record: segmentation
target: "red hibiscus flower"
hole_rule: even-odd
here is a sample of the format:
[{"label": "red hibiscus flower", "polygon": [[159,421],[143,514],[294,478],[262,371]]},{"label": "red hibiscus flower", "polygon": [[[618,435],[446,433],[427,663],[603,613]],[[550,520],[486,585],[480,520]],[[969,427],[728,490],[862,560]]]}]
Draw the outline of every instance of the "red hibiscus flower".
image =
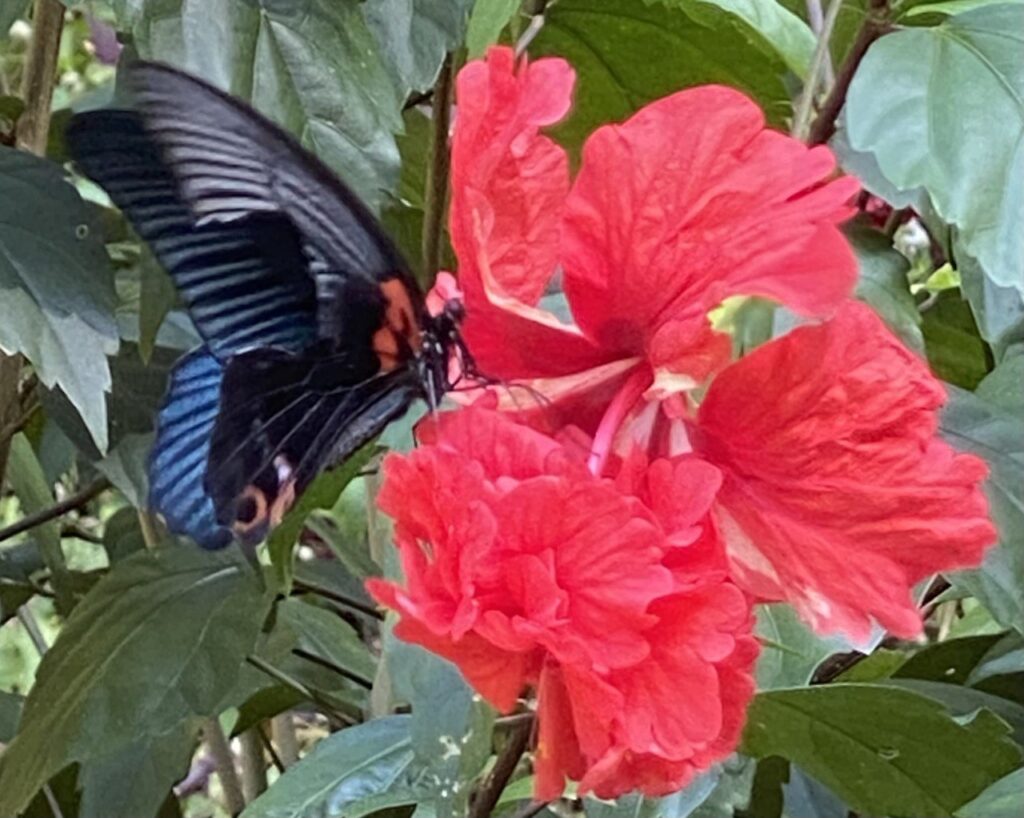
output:
[{"label": "red hibiscus flower", "polygon": [[[492,49],[486,60],[468,64],[458,77],[458,115],[454,136],[451,228],[467,310],[466,337],[483,371],[528,382],[548,399],[521,415],[541,428],[586,443],[592,473],[614,476],[640,452],[647,460],[697,454],[725,475],[710,523],[724,537],[733,578],[759,599],[790,601],[820,631],[841,631],[858,640],[867,635],[872,617],[901,637],[916,634],[922,627],[909,588],[930,573],[977,564],[995,536],[979,486],[986,472],[978,458],[955,454],[935,437],[936,411],[945,399],[941,386],[868,310],[848,302],[856,276],[856,261],[837,224],[853,212],[848,202],[859,185],[850,178],[832,179],[834,161],[827,148],[807,146],[767,128],[756,105],[737,91],[715,86],[689,89],[650,104],[623,124],[600,127],[586,142],[579,172],[570,184],[567,157],[539,128],[556,122],[568,109],[574,73],[561,59],[517,63],[508,49]],[[768,297],[821,324],[799,329],[731,365],[729,337],[712,331],[707,313],[731,295]],[[558,318],[552,287],[561,288],[572,319]],[[503,407],[522,410],[522,404],[505,399]]]},{"label": "red hibiscus flower", "polygon": [[[560,795],[567,775],[603,796],[638,788],[655,795],[674,789],[734,749],[752,688],[751,669],[756,653],[749,602],[727,578],[719,547],[717,564],[707,543],[693,550],[693,565],[687,565],[689,548],[700,540],[711,497],[664,493],[637,480],[641,493],[626,492],[613,481],[595,477],[553,440],[494,411],[472,407],[430,419],[419,427],[421,446],[409,455],[390,455],[385,461],[380,507],[395,519],[395,537],[405,575],[404,585],[373,579],[367,585],[378,601],[400,612],[396,635],[424,646],[457,663],[468,681],[499,710],[508,712],[528,684],[538,688],[537,797],[548,799]],[[694,536],[668,537],[662,522],[667,520]],[[646,505],[644,495],[657,498],[657,509]],[[651,474],[663,471],[661,461],[651,465]]]}]

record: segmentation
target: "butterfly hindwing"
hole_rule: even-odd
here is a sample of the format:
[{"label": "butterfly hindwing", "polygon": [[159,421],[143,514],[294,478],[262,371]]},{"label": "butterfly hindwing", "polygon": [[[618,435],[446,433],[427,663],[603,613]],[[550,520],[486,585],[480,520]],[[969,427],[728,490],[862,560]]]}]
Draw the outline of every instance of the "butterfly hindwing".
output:
[{"label": "butterfly hindwing", "polygon": [[161,511],[172,531],[189,535],[205,548],[220,548],[231,542],[231,531],[219,524],[213,502],[204,485],[212,435],[219,410],[224,366],[207,348],[201,347],[181,357],[172,371],[169,388],[158,416],[158,433],[149,461],[150,482],[149,505]]},{"label": "butterfly hindwing", "polygon": [[418,380],[411,370],[366,374],[359,365],[340,356],[321,354],[296,355],[276,350],[254,350],[231,359],[222,383],[222,404],[212,434],[207,486],[219,524],[230,527],[243,542],[258,542],[272,526],[276,525],[321,469],[343,461],[382,430],[393,419],[403,412],[419,392]]}]

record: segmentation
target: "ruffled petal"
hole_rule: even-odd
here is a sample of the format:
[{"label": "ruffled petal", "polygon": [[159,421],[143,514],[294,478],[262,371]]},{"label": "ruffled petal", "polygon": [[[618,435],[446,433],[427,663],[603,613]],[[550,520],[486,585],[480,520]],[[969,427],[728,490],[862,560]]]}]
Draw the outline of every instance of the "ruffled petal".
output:
[{"label": "ruffled petal", "polygon": [[763,346],[722,372],[713,382],[699,411],[695,445],[726,474],[715,513],[738,582],[763,599],[789,600],[818,631],[841,631],[858,641],[867,638],[872,616],[897,636],[910,637],[920,633],[921,621],[909,588],[932,573],[977,565],[995,536],[980,487],[987,468],[977,457],[957,453],[936,436],[936,412],[946,399],[943,388],[918,358],[901,346],[869,308],[851,301],[828,323],[800,328]]},{"label": "ruffled petal", "polygon": [[[567,201],[562,235],[565,287],[577,324],[602,346],[635,353],[668,321],[692,322],[694,336],[706,331],[699,325],[708,311],[730,294],[759,295],[779,300],[800,313],[826,315],[851,293],[857,272],[855,257],[834,225],[853,213],[846,203],[859,187],[854,179],[825,182],[834,169],[834,159],[826,147],[810,148],[787,136],[766,129],[760,108],[739,92],[718,85],[685,90],[648,105],[623,124],[600,127],[585,144],[582,167]],[[660,346],[658,356],[667,361],[672,357]]]},{"label": "ruffled petal", "polygon": [[463,333],[481,368],[491,376],[506,378],[561,375],[584,368],[603,358],[573,325],[565,324],[537,305],[557,266],[560,219],[569,185],[568,164],[564,151],[539,130],[561,119],[568,110],[575,74],[563,59],[517,62],[510,48],[498,47],[489,50],[486,59],[470,62],[460,71],[457,81],[457,116],[452,145],[452,198],[450,216],[451,239],[459,262],[459,281],[468,311]]}]

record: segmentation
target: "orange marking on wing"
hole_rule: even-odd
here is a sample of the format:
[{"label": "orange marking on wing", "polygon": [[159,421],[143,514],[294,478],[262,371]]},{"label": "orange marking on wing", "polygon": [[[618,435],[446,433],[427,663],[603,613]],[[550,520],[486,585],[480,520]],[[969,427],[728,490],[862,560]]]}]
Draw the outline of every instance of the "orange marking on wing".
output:
[{"label": "orange marking on wing", "polygon": [[392,278],[380,283],[380,289],[386,301],[385,322],[398,336],[404,338],[412,350],[418,350],[421,344],[421,333],[407,288],[399,278]]},{"label": "orange marking on wing", "polygon": [[252,499],[255,504],[255,512],[250,520],[237,519],[231,527],[242,536],[265,522],[268,510],[266,494],[255,485],[249,484],[244,490],[239,499],[239,505],[246,499]]},{"label": "orange marking on wing", "polygon": [[398,337],[390,326],[384,326],[375,332],[372,339],[372,347],[378,358],[382,371],[391,371],[398,365],[400,352]]}]

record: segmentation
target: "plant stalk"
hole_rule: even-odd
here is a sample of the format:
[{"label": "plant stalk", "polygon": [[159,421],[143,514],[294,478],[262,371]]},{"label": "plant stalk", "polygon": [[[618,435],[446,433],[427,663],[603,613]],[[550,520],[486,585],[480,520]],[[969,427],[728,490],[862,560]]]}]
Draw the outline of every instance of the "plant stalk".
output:
[{"label": "plant stalk", "polygon": [[450,165],[450,157],[448,141],[453,87],[453,57],[448,53],[441,68],[431,101],[432,111],[432,134],[424,200],[424,217],[422,235],[422,273],[426,282],[432,282],[441,265],[442,238],[445,215]]},{"label": "plant stalk", "polygon": [[845,102],[849,88],[858,67],[870,46],[879,38],[891,30],[888,0],[870,0],[868,14],[856,36],[848,54],[839,70],[832,88],[820,107],[819,111],[809,129],[806,143],[813,145],[826,143],[835,132],[837,119]]},{"label": "plant stalk", "polygon": [[829,44],[836,20],[842,5],[842,0],[830,0],[818,37],[817,44],[807,78],[797,106],[791,133],[796,139],[805,140],[809,129],[816,95],[823,78],[829,57]]},{"label": "plant stalk", "polygon": [[525,722],[518,725],[508,734],[506,743],[499,754],[492,770],[475,794],[468,813],[468,818],[487,818],[491,815],[520,760],[528,748],[533,727],[532,722]]},{"label": "plant stalk", "polygon": [[204,720],[202,730],[203,736],[211,755],[215,761],[216,769],[224,795],[225,805],[230,815],[238,816],[246,805],[230,745],[218,719],[213,717]]}]

